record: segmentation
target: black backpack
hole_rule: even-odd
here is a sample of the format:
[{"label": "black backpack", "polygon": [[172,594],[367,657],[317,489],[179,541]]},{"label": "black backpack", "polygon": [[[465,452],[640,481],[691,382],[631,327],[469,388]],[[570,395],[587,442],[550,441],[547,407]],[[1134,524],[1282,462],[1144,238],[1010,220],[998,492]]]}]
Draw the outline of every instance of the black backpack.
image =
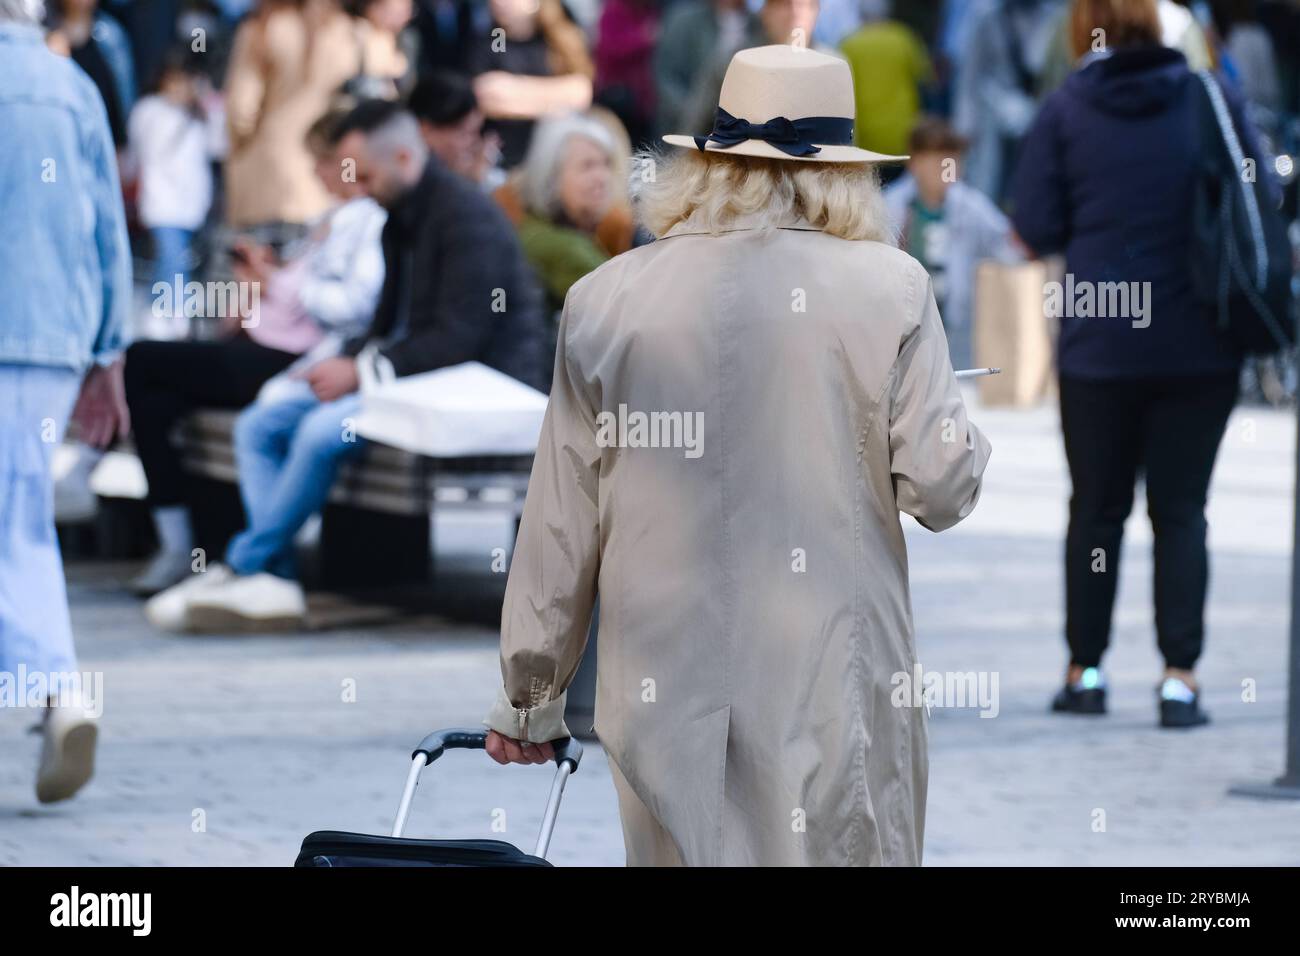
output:
[{"label": "black backpack", "polygon": [[[1285,221],[1255,177],[1247,177],[1243,147],[1219,84],[1210,71],[1198,71],[1197,128],[1200,133],[1199,167],[1193,204],[1193,227],[1190,264],[1194,296],[1218,329],[1239,351],[1249,354],[1270,354],[1289,348],[1297,339],[1291,286],[1292,254]],[[1266,169],[1256,169],[1257,175],[1270,175]],[[1249,157],[1258,165],[1262,157]]]}]

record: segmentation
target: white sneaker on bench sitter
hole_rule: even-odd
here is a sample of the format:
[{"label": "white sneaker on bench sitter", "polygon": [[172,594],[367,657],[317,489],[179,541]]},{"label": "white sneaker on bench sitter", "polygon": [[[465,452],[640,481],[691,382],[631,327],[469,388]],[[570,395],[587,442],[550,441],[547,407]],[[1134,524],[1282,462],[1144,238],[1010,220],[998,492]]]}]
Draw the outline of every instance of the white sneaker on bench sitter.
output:
[{"label": "white sneaker on bench sitter", "polygon": [[157,594],[146,602],[143,609],[146,619],[158,629],[178,632],[186,630],[188,626],[188,610],[190,602],[197,594],[206,589],[218,586],[233,576],[233,572],[226,566],[220,563],[209,565],[205,571],[191,574],[189,578]]},{"label": "white sneaker on bench sitter", "polygon": [[299,629],[304,625],[306,613],[305,595],[298,582],[263,572],[250,575],[232,575],[218,586],[200,590],[188,601],[187,626],[190,631],[209,632],[285,630]]}]

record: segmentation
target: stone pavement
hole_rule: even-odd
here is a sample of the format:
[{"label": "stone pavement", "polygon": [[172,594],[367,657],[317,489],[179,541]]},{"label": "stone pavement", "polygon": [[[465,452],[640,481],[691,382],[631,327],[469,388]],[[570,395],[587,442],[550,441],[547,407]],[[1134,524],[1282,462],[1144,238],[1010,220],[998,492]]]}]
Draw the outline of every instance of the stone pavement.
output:
[{"label": "stone pavement", "polygon": [[[1213,725],[1188,733],[1157,731],[1153,690],[1159,671],[1151,620],[1149,528],[1139,502],[1126,540],[1114,646],[1106,664],[1112,684],[1112,713],[1103,719],[1050,717],[1045,708],[1063,669],[1060,563],[1068,483],[1053,408],[1027,412],[974,410],[995,448],[982,502],[971,520],[936,536],[907,520],[919,654],[925,670],[997,676],[996,717],[982,719],[977,708],[934,707],[929,724],[932,762],[926,845],[927,864],[1300,864],[1300,804],[1228,797],[1232,782],[1270,780],[1282,769],[1294,426],[1292,414],[1238,409],[1220,459],[1210,512],[1213,565],[1208,650],[1201,671]],[[49,808],[35,803],[31,777],[38,749],[30,711],[0,712],[0,864],[288,864],[304,834],[324,828],[387,832],[415,741],[435,726],[474,725],[492,699],[499,679],[493,628],[470,617],[395,616],[313,597],[313,632],[282,636],[179,637],[156,634],[142,619],[138,603],[114,588],[129,567],[80,564],[68,570],[82,669],[105,672],[106,708],[97,778],[76,800]],[[531,848],[550,779],[550,768],[499,768],[480,753],[452,752],[426,773],[409,826],[410,835],[500,836]],[[550,856],[558,864],[619,865],[623,859],[615,796],[603,755],[594,743],[567,793]],[[444,594],[499,594],[500,580],[468,573],[510,529],[483,523],[439,528]],[[1254,681],[1256,701],[1243,702],[1242,681]],[[505,820],[505,834],[491,834],[493,820]]]}]

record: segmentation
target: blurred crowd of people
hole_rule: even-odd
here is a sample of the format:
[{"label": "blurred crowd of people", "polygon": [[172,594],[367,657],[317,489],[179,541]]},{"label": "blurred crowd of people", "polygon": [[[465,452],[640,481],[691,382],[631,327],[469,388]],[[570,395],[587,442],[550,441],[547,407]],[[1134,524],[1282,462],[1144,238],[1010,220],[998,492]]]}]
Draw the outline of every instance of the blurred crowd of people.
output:
[{"label": "blurred crowd of people", "polygon": [[[145,472],[160,552],[134,583],[155,625],[175,629],[301,621],[306,606],[294,563],[294,535],[326,499],[338,467],[366,446],[347,430],[364,375],[408,375],[475,359],[546,391],[554,364],[559,314],[570,286],[611,258],[652,240],[631,214],[639,150],[668,132],[706,135],[714,128],[725,67],[738,49],[784,43],[842,57],[854,77],[856,146],[910,160],[882,170],[893,233],[930,273],[956,368],[969,364],[977,266],[1061,254],[1073,272],[1105,279],[1108,250],[1123,247],[1168,307],[1189,302],[1184,213],[1196,171],[1185,149],[1188,69],[1213,68],[1224,83],[1250,155],[1269,159],[1260,176],[1284,186],[1288,221],[1295,218],[1294,162],[1300,131],[1300,0],[1088,0],[405,0],[0,0],[0,104],[17,134],[0,171],[13,176],[5,254],[35,267],[6,276],[11,313],[0,370],[31,407],[72,408],[83,439],[98,446],[130,433]],[[1084,573],[1096,539],[1117,545],[1139,460],[1163,462],[1172,478],[1159,582],[1170,667],[1187,676],[1200,648],[1199,603],[1177,601],[1177,588],[1205,591],[1204,498],[1219,437],[1235,396],[1240,358],[1166,323],[1136,349],[1091,325],[1063,328],[1058,362],[1076,498],[1070,549],[1072,686],[1081,694],[1104,649],[1114,588]],[[247,526],[206,574],[192,574],[192,528],[175,425],[198,408],[240,409],[234,439]],[[1117,474],[1098,474],[1093,463],[1137,406],[1195,424],[1173,447],[1149,448],[1132,435]],[[1092,388],[1098,368],[1144,376],[1196,373],[1207,388],[1175,393]],[[48,474],[48,446],[23,446],[34,515],[49,511],[37,480]],[[55,671],[72,646],[65,613],[58,637],[30,655]],[[27,188],[30,169],[73,178],[77,195]],[[23,558],[29,568],[58,564],[52,537]],[[65,607],[63,596],[32,586],[23,602]],[[239,292],[214,309],[211,285],[231,281]],[[1121,228],[1134,209],[1143,210],[1140,238]],[[74,242],[92,205],[94,237]],[[92,369],[81,382],[43,368]],[[66,295],[67,275],[86,286]]]},{"label": "blurred crowd of people", "polygon": [[[973,266],[983,258],[1015,259],[1007,220],[1016,158],[1040,104],[1078,62],[1069,40],[1067,0],[619,0],[300,0],[200,2],[172,0],[52,0],[45,13],[50,48],[70,54],[100,88],[120,157],[139,280],[180,286],[192,276],[230,276],[232,252],[261,264],[260,278],[303,253],[305,239],[341,197],[319,174],[309,133],[326,114],[370,97],[402,102],[419,119],[426,144],[439,161],[492,195],[511,218],[554,317],[570,284],[606,259],[648,238],[633,225],[628,194],[629,157],[665,132],[709,133],[725,65],[737,48],[772,43],[803,45],[846,58],[856,79],[856,145],[890,154],[919,153],[890,193],[902,243],[942,280],[944,314],[958,366],[970,363]],[[1290,156],[1300,151],[1300,5],[1290,0],[1198,0],[1189,6],[1159,0],[1162,41],[1183,53],[1192,69],[1215,66],[1236,87],[1271,151]],[[211,337],[221,322],[177,314],[141,291],[136,332],[156,338]]]},{"label": "blurred crowd of people", "polygon": [[[529,256],[551,298],[562,297],[566,275],[637,242],[627,214],[626,157],[665,132],[709,133],[724,68],[737,48],[789,42],[844,56],[852,68],[857,92],[857,145],[888,154],[906,153],[918,119],[944,118],[953,127],[942,148],[962,155],[961,181],[1005,209],[1016,154],[1044,96],[1060,84],[1077,61],[1068,43],[1068,0],[659,0],[262,0],[258,3],[163,0],[51,0],[45,11],[50,48],[69,53],[100,88],[122,164],[137,250],[153,264],[139,275],[170,279],[199,266],[221,267],[232,229],[279,248],[302,237],[336,199],[318,177],[307,133],[333,107],[371,97],[401,100],[420,119],[427,143],[443,163],[493,193],[528,239]],[[1189,6],[1165,0],[1158,4],[1163,42],[1181,51],[1193,69],[1215,66],[1237,87],[1257,126],[1278,153],[1295,153],[1300,105],[1300,6],[1290,0],[1197,0]],[[563,209],[536,187],[573,165]],[[924,201],[912,199],[921,241],[929,230]],[[547,135],[533,136],[552,119],[565,125]]]},{"label": "blurred crowd of people", "polygon": [[[250,7],[235,0],[52,0],[45,10],[45,43],[83,68],[101,96],[115,149],[137,269],[124,390],[162,549],[134,586],[148,596],[188,578],[192,540],[175,429],[196,408],[245,409],[235,436],[251,527],[226,556],[240,577],[292,582],[291,544],[298,526],[323,502],[337,465],[365,443],[340,441],[332,424],[354,409],[362,351],[406,374],[469,359],[485,360],[529,383],[548,389],[561,307],[571,285],[606,260],[651,239],[632,217],[633,158],[665,132],[710,133],[726,65],[738,49],[780,42],[844,58],[854,78],[857,146],[890,155],[911,154],[906,166],[883,167],[886,201],[896,238],[931,274],[955,368],[973,364],[972,330],[977,267],[1065,251],[1066,218],[1042,177],[1059,135],[1044,124],[1042,104],[1090,59],[1126,37],[1096,38],[1072,21],[1069,0],[604,0],[260,0]],[[1159,42],[1193,69],[1216,68],[1272,155],[1295,153],[1300,107],[1300,3],[1278,0],[1157,1]],[[1164,93],[1121,83],[1080,94],[1102,111],[1154,111]],[[186,293],[191,279],[233,280],[259,294],[216,313]],[[505,323],[486,298],[505,284],[516,288]],[[304,606],[297,586],[274,606],[294,614]],[[185,624],[164,607],[153,615],[165,627]],[[1037,156],[1028,175],[1013,175],[1025,154]],[[259,513],[276,527],[270,540],[255,519]],[[491,341],[508,324],[510,342]]]}]

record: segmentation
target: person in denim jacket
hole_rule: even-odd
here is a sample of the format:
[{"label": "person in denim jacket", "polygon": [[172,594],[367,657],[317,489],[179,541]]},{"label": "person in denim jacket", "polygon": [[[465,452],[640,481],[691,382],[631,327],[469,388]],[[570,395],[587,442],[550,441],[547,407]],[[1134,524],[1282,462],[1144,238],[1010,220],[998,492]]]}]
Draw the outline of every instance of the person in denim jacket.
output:
[{"label": "person in denim jacket", "polygon": [[78,674],[54,521],[50,462],[71,413],[82,439],[101,447],[128,429],[118,358],[122,352],[131,291],[130,258],[114,148],[105,106],[95,85],[74,62],[47,50],[40,26],[40,0],[0,0],[0,126],[6,133],[0,159],[0,315],[0,507],[0,674],[15,682],[24,703],[44,711],[44,743],[37,783],[37,798],[46,803],[71,797],[92,776],[98,706]]}]

